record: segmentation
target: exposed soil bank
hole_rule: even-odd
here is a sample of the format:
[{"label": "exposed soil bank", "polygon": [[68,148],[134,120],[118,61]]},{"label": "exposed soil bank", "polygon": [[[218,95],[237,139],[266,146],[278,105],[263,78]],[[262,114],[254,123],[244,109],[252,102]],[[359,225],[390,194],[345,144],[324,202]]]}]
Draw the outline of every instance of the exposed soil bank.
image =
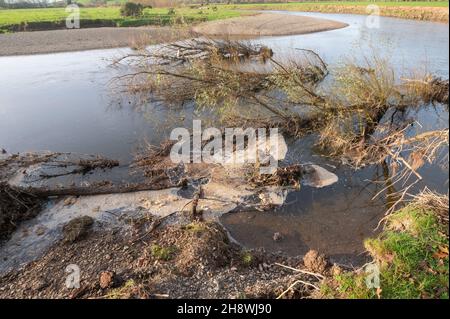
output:
[{"label": "exposed soil bank", "polygon": [[[0,258],[0,275],[7,271],[16,269],[40,257],[50,245],[60,238],[64,230],[63,224],[74,218],[87,217],[101,221],[103,229],[117,226],[110,219],[111,215],[120,219],[128,219],[143,212],[162,219],[179,217],[189,213],[193,217],[217,221],[218,217],[239,207],[244,206],[253,209],[270,209],[275,205],[282,205],[288,189],[273,185],[256,187],[247,180],[251,170],[251,166],[239,165],[224,166],[196,164],[176,165],[169,163],[168,155],[148,155],[145,169],[142,162],[130,167],[126,165],[121,167],[119,162],[94,156],[68,153],[43,153],[3,154],[0,159],[0,235],[10,239],[0,246]],[[298,170],[298,182],[320,188],[337,182],[337,176],[316,165],[299,165],[295,166]],[[35,218],[19,225],[22,220],[29,219],[31,208],[42,201],[46,202],[40,214]],[[24,202],[22,207],[15,202],[17,200]],[[280,185],[289,186],[280,179]],[[285,168],[279,168],[280,172],[285,172]],[[48,201],[44,200],[48,196],[52,198]],[[72,196],[55,198],[62,195]],[[195,188],[201,183],[201,188]]]},{"label": "exposed soil bank", "polygon": [[27,32],[22,32],[7,34],[0,34],[0,56],[51,53],[61,52],[111,48],[117,47],[138,46],[143,43],[150,44],[175,41],[189,36],[190,33],[188,29],[173,27],[131,27],[125,28],[105,27],[103,28],[94,28],[63,30],[58,30]]},{"label": "exposed soil bank", "polygon": [[[8,34],[0,34],[0,56],[34,54],[74,51],[120,47],[138,47],[144,44],[152,44],[175,41],[192,36],[191,31],[187,28],[165,27],[137,27],[122,28],[107,27],[101,28],[23,32]],[[260,14],[260,15],[236,18],[213,22],[205,23],[193,28],[195,32],[207,35],[261,36],[301,34],[343,28],[346,24],[329,20],[307,17],[277,14]]]},{"label": "exposed soil bank", "polygon": [[[0,246],[0,297],[7,298],[243,298],[308,297],[316,293],[318,281],[331,273],[331,264],[319,255],[312,264],[309,259],[303,261],[298,257],[288,257],[282,254],[270,254],[260,250],[246,251],[230,241],[225,230],[215,221],[221,214],[231,211],[244,199],[246,192],[238,187],[230,188],[229,182],[223,185],[213,179],[204,185],[195,205],[198,214],[192,215],[192,209],[184,210],[193,201],[182,196],[181,189],[174,188],[155,191],[59,198],[49,201],[39,216],[20,225],[9,241]],[[38,166],[62,176],[78,174],[78,170],[61,171],[61,167],[75,167],[86,160],[73,158],[71,154],[31,154],[21,155],[3,154],[0,158],[0,181],[8,180],[15,171],[35,171]],[[69,272],[80,268],[81,274],[79,287],[67,288]],[[297,280],[310,283],[285,291]],[[48,175],[41,172],[34,176],[44,178],[41,186],[47,185]],[[214,177],[222,176],[222,183],[226,183],[223,171],[220,175],[216,166]],[[313,275],[292,268],[305,269],[321,273]],[[189,173],[194,175],[201,167],[189,167]],[[264,198],[273,197],[274,192],[262,193]],[[33,187],[26,186],[27,191],[33,192]],[[112,171],[115,166],[101,169]],[[313,173],[307,182],[315,180]],[[316,260],[320,261],[320,268],[316,267]],[[243,176],[242,169],[234,168]],[[239,190],[234,192],[226,189]]]},{"label": "exposed soil bank", "polygon": [[[318,284],[318,280],[331,272],[331,265],[320,259],[303,261],[299,258],[288,258],[281,255],[269,254],[259,251],[243,251],[228,241],[227,236],[218,224],[205,222],[194,222],[181,227],[177,226],[164,227],[150,230],[151,219],[143,218],[130,221],[130,228],[101,231],[88,230],[85,236],[72,242],[58,242],[41,259],[7,275],[0,277],[0,298],[104,298],[108,299],[127,298],[274,298],[278,296],[297,280]],[[284,294],[284,298],[307,297],[317,292],[312,285],[298,285]],[[67,288],[66,281],[75,264],[80,270],[80,288]],[[279,264],[321,273],[316,276],[285,268]]]},{"label": "exposed soil bank", "polygon": [[205,23],[193,27],[193,31],[204,35],[217,36],[276,36],[302,34],[324,31],[342,28],[347,26],[347,24],[335,21],[317,18],[278,14],[262,14],[253,16],[243,17]]}]

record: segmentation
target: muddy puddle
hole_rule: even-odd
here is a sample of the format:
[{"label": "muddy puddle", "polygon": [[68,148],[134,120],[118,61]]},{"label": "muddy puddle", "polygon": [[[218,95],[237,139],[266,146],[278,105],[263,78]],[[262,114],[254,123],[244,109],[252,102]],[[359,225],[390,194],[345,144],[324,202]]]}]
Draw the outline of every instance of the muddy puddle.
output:
[{"label": "muddy puddle", "polygon": [[[90,51],[0,58],[0,147],[11,153],[43,150],[89,154],[97,154],[120,161],[120,165],[127,165],[139,148],[147,143],[157,145],[168,138],[173,127],[191,127],[194,114],[188,105],[183,111],[171,112],[157,102],[137,106],[134,101],[119,97],[111,91],[110,80],[121,71],[109,67],[111,60],[126,53],[128,49],[111,49]],[[264,212],[247,210],[225,214],[219,219],[235,240],[247,248],[264,248],[269,251],[281,251],[291,255],[303,254],[309,249],[319,249],[337,262],[357,264],[364,260],[362,240],[374,234],[374,230],[386,209],[385,197],[372,198],[379,190],[379,186],[371,181],[383,179],[383,167],[368,167],[356,172],[312,152],[311,147],[313,140],[309,138],[290,143],[286,161],[317,164],[336,174],[339,178],[338,183],[320,189],[304,185],[299,190],[289,194],[284,205],[273,211]],[[372,52],[379,52],[390,55],[398,70],[407,71],[423,65],[428,71],[447,78],[449,74],[448,54],[449,30],[445,24],[380,17],[380,28],[372,29],[365,25],[366,16],[334,14],[296,13],[287,14],[302,14],[340,21],[350,24],[347,28],[313,34],[279,37],[271,37],[255,40],[273,48],[276,56],[288,55],[296,48],[315,49],[330,65],[352,55],[357,59]],[[412,115],[422,125],[414,124],[417,131],[448,127],[448,110],[440,106],[425,108]],[[448,192],[448,168],[437,165],[423,167],[420,172],[424,179],[418,187],[426,186],[443,193]],[[53,211],[41,217],[48,224]],[[33,237],[39,242],[40,235]]]}]

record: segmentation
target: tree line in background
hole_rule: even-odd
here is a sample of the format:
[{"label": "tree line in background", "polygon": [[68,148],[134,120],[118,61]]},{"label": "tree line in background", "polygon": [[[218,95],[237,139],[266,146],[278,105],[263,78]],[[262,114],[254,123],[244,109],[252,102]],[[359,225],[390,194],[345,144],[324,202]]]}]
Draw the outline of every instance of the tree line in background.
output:
[{"label": "tree line in background", "polygon": [[55,0],[57,1],[45,0],[0,0],[0,7],[5,8],[15,9],[26,8],[44,8],[62,6],[67,4],[67,2],[65,1],[61,1]]}]

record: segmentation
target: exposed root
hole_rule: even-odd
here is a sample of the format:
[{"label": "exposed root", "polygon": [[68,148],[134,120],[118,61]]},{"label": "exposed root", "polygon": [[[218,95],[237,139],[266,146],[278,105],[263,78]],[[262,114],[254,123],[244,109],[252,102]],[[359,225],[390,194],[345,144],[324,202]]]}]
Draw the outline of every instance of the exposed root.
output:
[{"label": "exposed root", "polygon": [[33,195],[11,189],[6,183],[0,182],[0,240],[7,239],[16,228],[21,221],[29,219],[35,216],[39,211],[42,201],[41,199]]},{"label": "exposed root", "polygon": [[147,150],[143,153],[138,154],[134,159],[133,166],[137,167],[146,168],[157,168],[161,162],[165,160],[170,153],[171,149],[176,142],[177,141],[167,140],[162,142],[158,148],[152,145],[147,145]]}]

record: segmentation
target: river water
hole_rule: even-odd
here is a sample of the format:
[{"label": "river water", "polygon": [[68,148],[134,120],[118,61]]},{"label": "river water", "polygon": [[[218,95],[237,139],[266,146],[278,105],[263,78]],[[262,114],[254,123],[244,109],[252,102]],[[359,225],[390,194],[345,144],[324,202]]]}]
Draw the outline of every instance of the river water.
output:
[{"label": "river water", "polygon": [[[288,159],[319,164],[333,172],[339,177],[339,181],[334,185],[321,189],[304,186],[300,191],[289,194],[285,205],[275,211],[265,212],[250,211],[224,215],[221,220],[229,231],[232,237],[249,248],[263,247],[269,251],[281,251],[293,255],[303,254],[310,249],[317,249],[331,257],[333,261],[348,264],[360,264],[364,262],[363,239],[376,234],[374,230],[387,209],[384,197],[373,198],[380,190],[381,185],[373,182],[384,179],[383,167],[371,166],[356,172],[311,152],[312,137],[290,144]],[[289,51],[295,48],[313,49],[330,65],[336,65],[349,59],[362,62],[365,57],[369,58],[375,54],[383,57],[387,57],[398,73],[407,75],[414,70],[428,71],[448,79],[449,69],[449,36],[448,25],[444,24],[379,17],[379,28],[368,28],[366,16],[345,14],[300,13],[292,12],[287,14],[302,15],[331,19],[347,23],[348,27],[332,31],[302,35],[260,39],[259,42],[274,48],[276,54],[289,56]],[[448,110],[439,107],[437,109],[429,107],[410,115],[422,125],[416,125],[416,131],[448,127]],[[418,188],[428,187],[443,193],[448,193],[448,168],[433,165],[422,168],[421,173],[424,177]],[[283,236],[281,241],[273,241],[273,233],[279,233]]]},{"label": "river water", "polygon": [[[110,67],[111,60],[126,53],[129,49],[110,49],[27,56],[0,57],[0,147],[10,152],[38,151],[43,150],[99,154],[128,162],[136,150],[145,143],[157,144],[167,138],[173,123],[183,123],[189,128],[191,118],[189,110],[184,114],[173,114],[161,105],[148,104],[135,107],[133,101],[112,92],[110,81],[119,71]],[[221,220],[233,238],[248,248],[263,247],[270,251],[283,251],[290,254],[301,254],[311,248],[318,249],[340,262],[356,261],[363,251],[362,240],[372,234],[385,209],[385,202],[382,198],[371,200],[379,186],[370,182],[384,177],[382,167],[371,167],[355,172],[323,158],[311,152],[311,138],[290,143],[288,160],[317,163],[339,175],[339,182],[330,187],[317,190],[306,186],[288,196],[287,204],[273,212],[244,212],[225,215]],[[378,28],[368,28],[366,16],[353,15],[285,12],[289,14],[297,14],[332,19],[350,24],[346,28],[318,33],[294,36],[268,37],[256,40],[273,48],[276,56],[287,56],[297,48],[314,49],[331,66],[349,58],[359,60],[374,53],[389,57],[398,72],[406,74],[413,70],[422,69],[449,78],[449,32],[446,24],[380,17]],[[421,109],[415,116],[424,130],[448,126],[448,111],[438,107]],[[442,192],[448,191],[448,170],[436,166],[425,166],[421,172],[425,178],[423,184]],[[274,232],[280,232],[284,239],[276,242],[272,239]]]}]

